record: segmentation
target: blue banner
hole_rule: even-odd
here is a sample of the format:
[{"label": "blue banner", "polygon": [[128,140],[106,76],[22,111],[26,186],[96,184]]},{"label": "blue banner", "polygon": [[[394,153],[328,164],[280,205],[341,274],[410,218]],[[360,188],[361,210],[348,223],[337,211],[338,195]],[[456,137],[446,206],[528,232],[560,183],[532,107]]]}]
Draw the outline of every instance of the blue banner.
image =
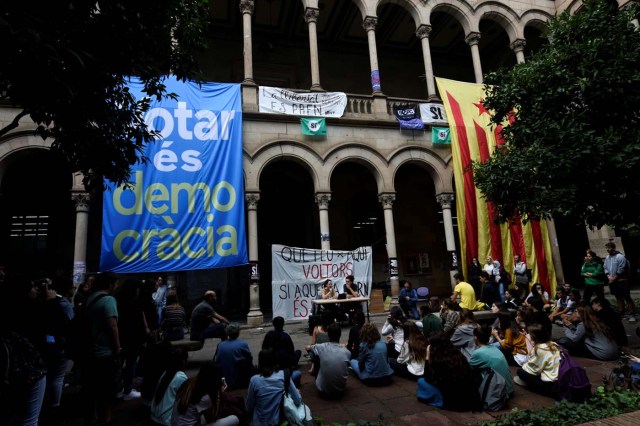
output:
[{"label": "blue banner", "polygon": [[[108,182],[103,198],[103,216],[101,270],[127,273],[176,271],[235,266],[248,263],[245,230],[244,205],[244,187],[242,163],[242,117],[240,84],[205,83],[200,86],[192,82],[183,83],[170,76],[165,82],[168,92],[178,95],[176,99],[166,99],[152,104],[145,116],[145,122],[161,134],[161,139],[147,146],[144,155],[148,160],[132,167],[131,186],[116,187]],[[131,83],[130,87],[135,96],[143,96],[141,84]]]}]

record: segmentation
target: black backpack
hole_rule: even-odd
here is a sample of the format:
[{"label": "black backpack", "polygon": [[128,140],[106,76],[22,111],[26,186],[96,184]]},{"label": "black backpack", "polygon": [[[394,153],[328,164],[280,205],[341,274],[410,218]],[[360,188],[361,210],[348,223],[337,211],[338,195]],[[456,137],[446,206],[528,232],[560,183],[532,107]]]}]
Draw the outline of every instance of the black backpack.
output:
[{"label": "black backpack", "polygon": [[89,316],[90,308],[99,300],[108,295],[103,293],[98,295],[89,303],[77,309],[73,318],[70,323],[68,336],[66,342],[65,353],[67,357],[77,363],[88,357],[91,353],[93,345],[92,324]]}]

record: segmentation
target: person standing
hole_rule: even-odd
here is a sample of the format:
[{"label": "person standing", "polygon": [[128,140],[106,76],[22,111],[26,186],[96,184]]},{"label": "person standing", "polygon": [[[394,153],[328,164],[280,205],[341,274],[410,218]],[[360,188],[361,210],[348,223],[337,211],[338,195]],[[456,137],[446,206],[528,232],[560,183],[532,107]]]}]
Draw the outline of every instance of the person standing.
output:
[{"label": "person standing", "polygon": [[156,290],[152,296],[157,308],[157,314],[160,321],[162,318],[162,313],[166,304],[166,300],[168,287],[162,276],[158,276],[156,280]]},{"label": "person standing", "polygon": [[589,302],[591,299],[594,292],[599,299],[604,299],[604,288],[606,281],[606,277],[603,266],[602,261],[592,250],[588,249],[585,256],[583,265],[581,269],[581,274],[584,278],[585,287],[583,300]]},{"label": "person standing", "polygon": [[616,250],[616,246],[614,242],[610,242],[605,245],[608,254],[604,262],[604,271],[607,277],[611,292],[616,298],[620,313],[624,316],[625,312],[625,301],[629,311],[628,322],[633,323],[637,322],[635,306],[630,294],[629,281],[630,264],[622,253]]},{"label": "person standing", "polygon": [[479,261],[476,257],[474,257],[469,267],[469,281],[475,291],[477,299],[481,294],[481,290],[480,274],[483,270],[482,266]]},{"label": "person standing", "polygon": [[513,275],[517,284],[525,285],[528,286],[529,282],[529,278],[527,272],[527,266],[526,264],[517,253],[514,257],[514,273]]}]

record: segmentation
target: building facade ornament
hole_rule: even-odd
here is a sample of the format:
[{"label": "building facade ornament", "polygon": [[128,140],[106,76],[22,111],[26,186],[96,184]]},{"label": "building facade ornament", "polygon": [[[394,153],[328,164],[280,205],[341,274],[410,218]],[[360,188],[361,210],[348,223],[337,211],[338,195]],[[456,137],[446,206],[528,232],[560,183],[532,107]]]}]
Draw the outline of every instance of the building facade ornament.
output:
[{"label": "building facade ornament", "polygon": [[436,195],[436,199],[443,209],[451,209],[453,205],[453,203],[455,199],[455,195],[452,193],[442,193]]},{"label": "building facade ornament", "polygon": [[478,45],[481,38],[481,34],[478,32],[470,32],[465,38],[465,42],[470,46]]},{"label": "building facade ornament", "polygon": [[383,204],[383,209],[391,209],[395,200],[396,196],[392,193],[383,193],[378,196],[379,200],[379,202]]},{"label": "building facade ornament", "polygon": [[329,193],[317,193],[315,197],[315,200],[319,207],[319,209],[324,210],[328,209],[331,198],[331,194]]},{"label": "building facade ornament", "polygon": [[510,44],[510,47],[515,53],[523,51],[526,45],[526,40],[522,39],[516,39],[515,41]]},{"label": "building facade ornament", "polygon": [[76,211],[89,211],[90,194],[86,192],[72,192],[71,198],[75,204]]},{"label": "building facade ornament", "polygon": [[307,24],[311,22],[316,23],[319,17],[319,9],[315,8],[306,8],[305,11],[305,21]]},{"label": "building facade ornament", "polygon": [[432,27],[429,25],[420,25],[416,31],[415,33],[418,38],[420,39],[427,38],[429,37],[432,30]]},{"label": "building facade ornament", "polygon": [[257,210],[258,203],[260,199],[260,194],[258,193],[252,192],[250,193],[246,193],[245,195],[245,199],[246,205],[248,210]]},{"label": "building facade ornament", "polygon": [[255,4],[254,0],[240,0],[239,7],[240,10],[242,14],[253,14],[255,6]]},{"label": "building facade ornament", "polygon": [[378,22],[378,18],[376,17],[366,16],[362,24],[362,27],[367,31],[374,31],[376,27]]}]

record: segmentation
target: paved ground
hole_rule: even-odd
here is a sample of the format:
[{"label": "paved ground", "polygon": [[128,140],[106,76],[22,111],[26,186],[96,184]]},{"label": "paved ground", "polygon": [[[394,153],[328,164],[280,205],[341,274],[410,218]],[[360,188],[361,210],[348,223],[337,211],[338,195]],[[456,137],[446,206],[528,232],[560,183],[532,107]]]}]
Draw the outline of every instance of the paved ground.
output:
[{"label": "paved ground", "polygon": [[[500,414],[509,412],[513,408],[528,408],[536,406],[549,406],[553,400],[530,392],[516,385],[515,396],[506,409],[497,413],[458,413],[440,410],[418,402],[416,398],[416,386],[415,382],[400,378],[394,378],[393,384],[387,387],[370,388],[363,385],[354,377],[349,377],[346,395],[339,401],[326,401],[319,398],[314,385],[314,378],[307,373],[308,368],[302,359],[300,368],[303,374],[301,392],[304,400],[310,407],[314,416],[322,418],[324,424],[355,422],[365,420],[380,424],[411,425],[443,425],[474,424],[483,420],[490,420]],[[148,425],[148,409],[142,405],[140,401],[117,402],[114,412],[113,425]],[[603,376],[608,374],[618,362],[606,362],[583,359],[577,359],[585,367],[594,387],[601,384]],[[202,363],[212,359],[218,340],[208,340],[201,351],[190,352],[189,375],[195,374]],[[240,337],[248,342],[253,354],[257,358],[264,335],[271,327],[267,325],[257,328],[243,328]],[[306,322],[286,323],[285,328],[291,335],[296,347],[304,350],[304,345],[310,343]],[[630,324],[625,321],[625,325],[631,346],[636,354],[640,354],[640,338],[635,334],[636,324]],[[65,395],[63,403],[66,407],[78,407],[78,394],[70,389]],[[371,321],[381,327],[387,315],[371,315]],[[70,414],[70,426],[82,425],[82,419]],[[563,328],[554,325],[554,337],[560,337]],[[345,343],[349,328],[344,327],[342,339]],[[233,393],[245,397],[246,390]],[[640,290],[635,296],[640,297]]]}]

